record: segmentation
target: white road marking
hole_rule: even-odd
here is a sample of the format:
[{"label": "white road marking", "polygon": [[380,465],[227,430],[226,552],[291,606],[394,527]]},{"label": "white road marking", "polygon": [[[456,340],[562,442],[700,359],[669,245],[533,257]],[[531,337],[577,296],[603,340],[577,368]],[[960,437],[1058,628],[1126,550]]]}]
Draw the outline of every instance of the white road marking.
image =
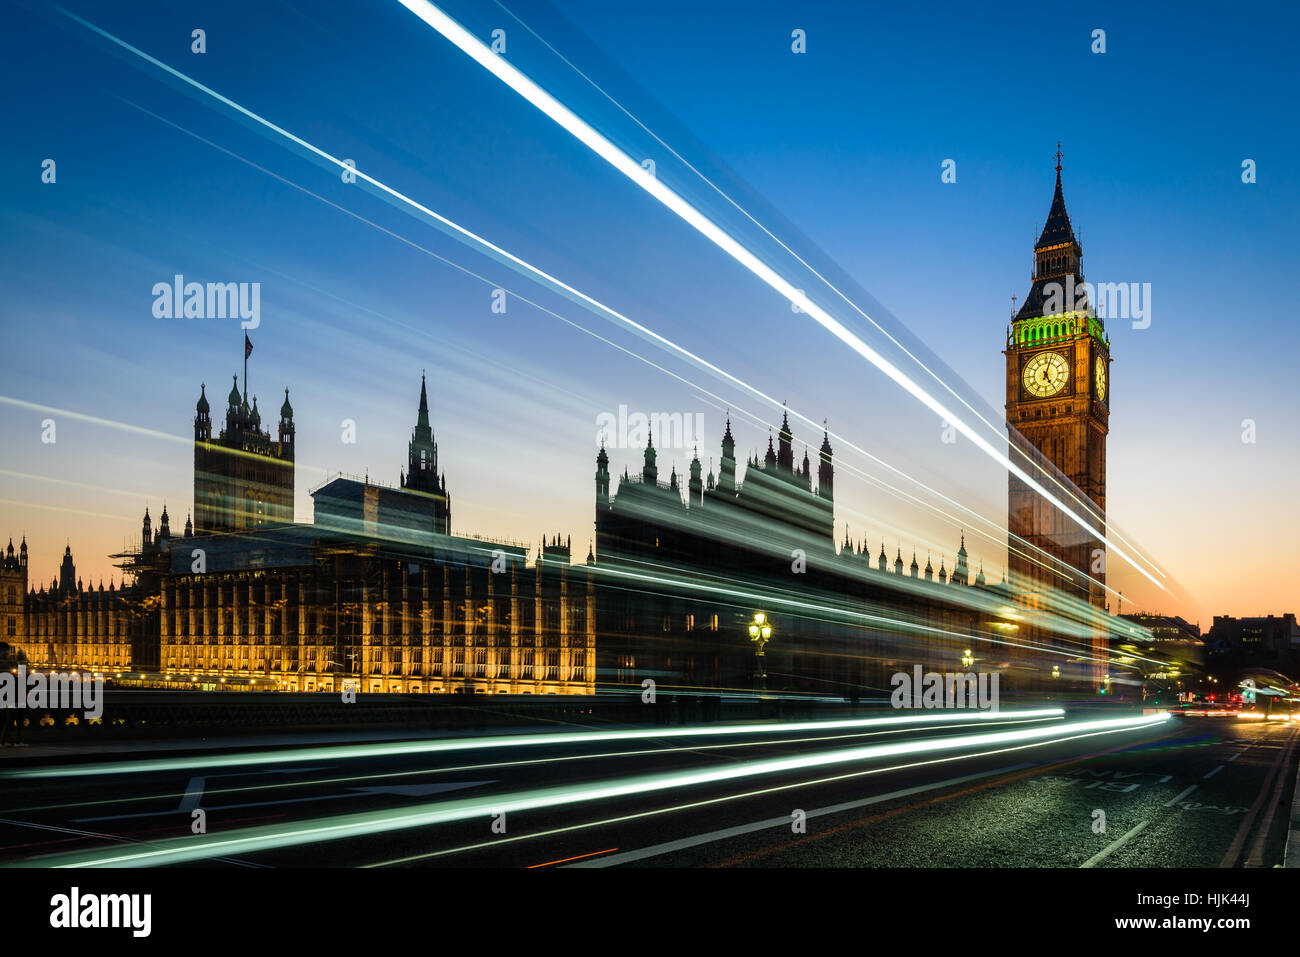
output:
[{"label": "white road marking", "polygon": [[[791,816],[787,814],[779,817],[718,830],[587,861],[578,862],[563,866],[581,868],[601,868],[639,860],[776,827],[790,828]],[[837,813],[985,778],[1014,772],[1034,765],[1026,763],[1000,769],[972,774],[904,789],[806,812],[806,819]]]},{"label": "white road marking", "polygon": [[1197,785],[1192,785],[1164,805],[1166,807],[1172,807],[1196,789]]},{"label": "white road marking", "polygon": [[1227,765],[1220,765],[1214,769],[1203,776],[1203,779],[1208,779],[1212,777],[1224,768]]},{"label": "white road marking", "polygon": [[1080,868],[1092,868],[1103,861],[1146,827],[1147,822],[1143,821],[1081,865]]},{"label": "white road marking", "polygon": [[[180,805],[177,811],[188,813],[199,807],[204,793],[206,778],[197,776],[190,779]],[[236,772],[210,776],[215,777],[233,777],[252,776],[272,774],[286,774],[327,769],[331,766],[320,766],[308,768],[282,769],[253,772]],[[94,820],[106,820],[112,818],[84,818],[79,820],[85,821]],[[128,818],[133,815],[123,815]]]},{"label": "white road marking", "polygon": [[183,796],[178,811],[184,813],[191,812],[199,807],[204,792],[205,782],[205,777],[192,777]]}]

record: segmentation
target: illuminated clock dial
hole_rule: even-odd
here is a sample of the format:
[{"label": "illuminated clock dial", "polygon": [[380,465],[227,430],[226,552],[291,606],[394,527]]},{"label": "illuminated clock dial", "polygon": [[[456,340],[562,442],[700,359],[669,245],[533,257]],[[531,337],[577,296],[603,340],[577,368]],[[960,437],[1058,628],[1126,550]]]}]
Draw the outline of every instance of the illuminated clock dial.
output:
[{"label": "illuminated clock dial", "polygon": [[1061,392],[1067,384],[1069,377],[1068,365],[1064,356],[1055,352],[1044,352],[1036,355],[1027,362],[1023,370],[1022,379],[1025,389],[1031,394],[1038,397],[1047,397]]},{"label": "illuminated clock dial", "polygon": [[1094,370],[1097,397],[1101,401],[1105,401],[1107,388],[1107,370],[1105,360],[1100,356],[1096,358]]}]

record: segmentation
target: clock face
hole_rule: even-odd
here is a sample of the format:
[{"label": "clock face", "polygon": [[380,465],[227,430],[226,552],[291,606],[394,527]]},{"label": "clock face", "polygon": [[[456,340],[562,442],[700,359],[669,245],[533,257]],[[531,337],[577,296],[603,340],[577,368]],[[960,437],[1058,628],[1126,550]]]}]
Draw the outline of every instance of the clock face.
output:
[{"label": "clock face", "polygon": [[1106,398],[1107,382],[1107,367],[1104,359],[1100,356],[1096,358],[1094,372],[1095,377],[1096,393],[1099,400],[1104,402]]},{"label": "clock face", "polygon": [[1055,352],[1044,352],[1036,355],[1027,362],[1022,372],[1022,381],[1025,388],[1030,394],[1039,397],[1048,397],[1061,392],[1069,381],[1069,369],[1065,357]]}]

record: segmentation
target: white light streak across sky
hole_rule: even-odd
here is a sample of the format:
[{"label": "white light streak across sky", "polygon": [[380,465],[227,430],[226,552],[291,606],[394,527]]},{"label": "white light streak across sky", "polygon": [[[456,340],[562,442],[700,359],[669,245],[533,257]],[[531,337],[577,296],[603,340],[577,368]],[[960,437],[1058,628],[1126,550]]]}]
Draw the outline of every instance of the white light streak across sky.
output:
[{"label": "white light streak across sky", "polygon": [[872,364],[916,399],[949,423],[1009,472],[1018,477],[1085,531],[1096,535],[1114,554],[1127,562],[1162,592],[1166,587],[1140,562],[1044,487],[938,399],[790,283],[757,256],[619,148],[428,0],[398,0],[401,4],[616,169],[828,331]]},{"label": "white light streak across sky", "polygon": [[[1000,439],[1000,426],[991,421],[883,325],[875,320],[846,293],[770,230],[743,206],[648,126],[506,6],[498,0],[496,4],[570,69],[613,105],[729,205],[805,268],[850,308],[912,361]],[[1096,521],[1101,518],[1090,500],[1075,493],[1068,483],[1060,480],[1031,459],[1022,448],[1012,445],[1014,453],[1035,468]],[[1108,534],[1132,547],[1137,556],[1149,564],[1154,572],[1164,578],[1166,574],[1148,557],[1141,552],[1112,526]]]},{"label": "white light streak across sky", "polygon": [[[1038,483],[915,382],[772,270],[734,239],[552,97],[430,4],[410,2],[405,4],[456,44],[549,116],[782,295],[887,374],[894,381],[949,422],[1008,470],[1022,479],[1161,589],[1165,587],[1122,548],[1097,530]],[[412,210],[446,232],[586,308],[615,321],[776,408],[783,403],[696,354],[569,285],[382,182],[282,128],[74,14],[56,7],[64,14],[124,50],[144,60],[321,161],[354,174],[389,203]],[[840,434],[831,433],[840,442],[936,495],[933,489],[873,455]],[[815,427],[819,424],[790,408],[795,418]],[[998,529],[1002,524],[984,519]]]}]

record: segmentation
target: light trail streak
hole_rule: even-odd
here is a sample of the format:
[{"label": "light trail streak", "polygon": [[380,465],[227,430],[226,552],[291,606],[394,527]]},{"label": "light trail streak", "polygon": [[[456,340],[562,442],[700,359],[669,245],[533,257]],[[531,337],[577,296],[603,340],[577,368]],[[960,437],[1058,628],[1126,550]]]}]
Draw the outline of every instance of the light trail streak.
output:
[{"label": "light trail streak", "polygon": [[[623,324],[640,336],[686,359],[693,364],[763,400],[774,408],[785,408],[785,404],[696,354],[571,286],[460,225],[442,216],[426,206],[385,184],[362,170],[354,168],[311,143],[289,132],[224,96],[71,12],[53,4],[54,9],[120,48],[151,64],[171,77],[208,96],[246,120],[250,120],[254,123],[286,140],[311,157],[326,164],[347,172],[375,189],[381,198],[393,205],[403,205],[415,211],[437,228],[451,235],[463,243],[474,247],[572,301],[598,314]],[[1102,542],[1115,549],[1116,553],[1135,567],[1142,574],[1163,590],[1164,586],[1151,577],[1145,570],[1137,566],[1129,556],[1098,532],[1093,531],[1072,512],[997,451],[971,432],[969,428],[920,389],[921,394],[930,400],[924,404],[933,404],[933,409],[946,417],[984,450],[1007,467],[1069,515],[1086,531],[1097,534]],[[814,309],[805,297],[755,258],[751,254],[673,193],[667,189],[668,194],[675,198],[679,206],[691,210],[698,221],[709,224],[714,234],[709,237],[730,253],[733,249],[749,258],[741,264],[749,266],[751,261],[760,271],[760,278],[768,274],[779,283],[778,291],[789,290],[797,297],[789,300],[802,308],[805,304]],[[646,186],[640,175],[644,172],[641,167],[562,106],[550,99],[548,94],[532,85],[534,89],[588,131],[627,164],[631,164],[629,175],[641,185]],[[935,496],[939,493],[866,451],[840,434],[830,433],[839,441],[861,454],[920,486]],[[456,24],[464,40],[481,48],[482,54],[488,58],[483,64],[491,69],[493,63],[504,63]],[[885,360],[877,356],[888,368],[883,370],[893,378],[900,375],[907,384],[912,382]],[[794,409],[788,409],[796,418],[815,428],[818,423]],[[1068,569],[1062,561],[1043,551],[1043,557]],[[978,517],[976,513],[945,496],[940,496]],[[531,81],[510,67],[522,81],[531,85]],[[845,330],[852,340],[859,342],[864,349],[870,349]],[[660,184],[654,183],[655,188],[667,190]],[[852,347],[853,341],[843,340]],[[826,316],[832,323],[839,324]],[[1030,545],[1022,539],[1023,544]]]},{"label": "light trail streak", "polygon": [[[725,408],[747,417],[760,426],[765,424],[760,416],[726,400],[721,396],[640,354],[589,329],[525,296],[517,291],[434,252],[426,247],[306,188],[130,100],[119,97],[123,103],[260,172],[492,288],[503,288],[512,297],[698,391],[716,401],[719,409]],[[986,523],[1001,535],[1011,535],[1009,528],[929,486],[835,432],[827,430],[832,438],[953,507],[961,510],[977,523]],[[841,459],[838,467],[900,499],[927,509],[951,522],[954,529],[962,527],[960,520],[954,515]],[[1001,541],[973,525],[972,530],[1001,546]],[[411,328],[367,307],[358,306],[404,328]],[[1012,536],[1029,547],[1035,547],[1018,536]],[[796,412],[796,417],[813,424],[811,420]],[[775,399],[764,398],[775,407]]]},{"label": "light trail streak", "polygon": [[[196,440],[191,436],[181,436],[67,409],[46,405],[8,396],[0,395],[0,404],[5,404],[33,411],[49,413],[57,416],[85,422],[102,427],[128,432],[146,437],[178,443],[193,448]],[[213,450],[228,455],[242,457],[265,466],[268,462],[264,456],[238,449],[213,444]],[[323,470],[323,465],[314,467]],[[298,464],[311,468],[303,463]]]},{"label": "light trail streak", "polygon": [[[214,149],[370,227],[375,229],[448,266],[489,286],[496,287],[499,283],[441,255],[237,154],[232,151],[129,100],[123,99],[124,103]],[[515,298],[625,354],[640,361],[722,403],[723,397],[640,354],[612,341],[511,289],[506,290]],[[971,509],[834,433],[830,433],[837,440],[946,503],[964,512],[976,521],[991,525],[995,531],[1014,538],[1030,547],[1035,547],[1018,536],[1011,535],[1008,527]],[[840,468],[902,500],[922,507],[960,527],[959,519],[940,507],[870,474],[857,466],[841,459]],[[1096,614],[1086,603],[1075,601],[1073,610],[1085,619]],[[755,414],[733,404],[727,406],[761,424],[761,419]],[[976,525],[970,529],[994,542],[994,537]],[[409,328],[386,316],[375,313],[388,321]],[[1112,587],[1102,584],[1107,591],[1119,595]],[[1057,559],[1052,559],[1065,568],[1069,568]],[[892,579],[884,582],[892,586]]]},{"label": "light trail streak", "polygon": [[134,516],[101,512],[67,506],[60,506],[28,501],[21,501],[9,499],[0,499],[0,504],[26,508],[32,508],[65,513],[90,516],[98,518],[111,519],[117,521],[130,521]]},{"label": "light trail streak", "polygon": [[[977,753],[965,754],[878,768],[764,788],[724,796],[530,833],[420,854],[363,866],[368,867],[395,866],[446,855],[455,854],[586,829],[700,808],[733,801],[860,778],[873,775],[949,763],[953,761],[995,756],[1113,733],[1109,731],[1097,731],[1068,736],[1058,740],[1021,745]],[[1023,765],[1001,770],[1012,773],[1025,767]],[[782,823],[787,824],[788,818],[782,817]]]},{"label": "light trail streak", "polygon": [[0,772],[0,778],[64,778],[231,766],[254,766],[299,761],[338,760],[551,745],[579,744],[592,742],[662,738],[719,736],[875,727],[906,724],[921,725],[953,720],[990,721],[1007,716],[1029,718],[1061,717],[1065,713],[1059,708],[1014,711],[906,715],[879,718],[675,728],[651,730],[610,730],[475,737],[442,740],[311,748],[201,757],[197,756],[51,768],[29,768]]},{"label": "light trail streak", "polygon": [[721,766],[632,777],[604,783],[554,787],[486,797],[428,804],[398,811],[362,812],[293,825],[251,828],[218,837],[185,838],[157,849],[130,853],[92,853],[69,855],[42,862],[46,867],[157,866],[237,853],[248,853],[310,843],[351,838],[465,820],[638,795],[726,781],[904,755],[917,755],[982,746],[1030,743],[1077,732],[1123,732],[1153,727],[1169,718],[1167,712],[1153,716],[1085,721],[1069,725],[965,735],[893,744],[881,744],[793,757],[763,759]]},{"label": "light trail streak", "polygon": [[[798,609],[804,615],[814,612],[828,612],[837,616],[836,620],[854,620],[879,626],[896,626],[914,631],[960,639],[969,639],[969,633],[954,631],[901,618],[856,611],[846,607],[811,603],[805,598],[788,598],[780,594],[704,584],[697,579],[685,579],[669,578],[598,564],[592,568],[594,574],[675,587],[688,587],[695,591],[717,594],[730,599],[740,599],[752,603],[778,604]],[[990,632],[982,632],[979,639],[1008,647],[1013,647],[1045,653],[1053,649],[999,637]],[[1130,653],[1117,652],[1110,658],[1083,657],[1092,662],[1116,664],[1115,658],[1125,657],[1163,666],[1161,661]]]},{"label": "light trail streak", "polygon": [[590,858],[598,855],[611,853],[619,849],[616,847],[601,850],[573,856],[561,859],[527,866],[527,869],[536,869]]},{"label": "light trail streak", "polygon": [[[490,49],[428,0],[398,0],[401,4],[642,189],[836,337],[868,361],[933,412],[949,422],[979,448],[1030,487],[1088,533],[1096,535],[1100,541],[1163,592],[1165,586],[1116,543],[1088,522],[990,443],[987,439],[892,363],[772,269],[720,227],[512,65]],[[567,291],[588,298],[567,285]]]},{"label": "light trail streak", "polygon": [[[924,362],[825,276],[792,249],[754,216],[590,77],[550,44],[546,39],[500,1],[496,0],[497,6],[517,22],[562,62],[639,127],[718,195],[778,245],[900,350],[984,424],[999,442],[1003,438],[1000,427],[990,421]],[[1056,475],[1049,472],[1013,443],[1011,447],[1022,460],[1030,465],[1098,521],[1103,520],[1091,501],[1078,495]],[[1163,578],[1165,574],[1152,560],[1139,552],[1135,546],[1112,528],[1111,535],[1134,549],[1135,553]]]},{"label": "light trail streak", "polygon": [[[657,755],[720,751],[732,749],[814,743],[912,733],[915,728],[899,728],[879,731],[791,738],[780,738],[749,742],[710,742],[702,745],[666,748],[657,748],[551,756],[543,758],[482,763],[378,773],[370,773],[297,781],[268,780],[255,785],[212,788],[204,788],[204,800],[218,796],[304,787],[379,781],[396,778],[404,779],[424,776],[556,764],[568,762]],[[6,814],[105,806],[180,799],[186,795],[182,790],[169,793],[42,805],[3,809]],[[1048,718],[1008,718],[1004,721],[990,721],[991,725],[1035,723]],[[964,725],[946,724],[925,729],[931,731],[960,729]],[[1051,720],[1060,720],[1062,715],[1052,715]]]},{"label": "light trail streak", "polygon": [[140,492],[133,490],[115,488],[103,483],[96,483],[80,482],[53,476],[0,469],[0,476],[10,477],[21,480],[34,481],[44,484],[48,483],[57,484],[136,499],[148,499],[152,493]]}]

